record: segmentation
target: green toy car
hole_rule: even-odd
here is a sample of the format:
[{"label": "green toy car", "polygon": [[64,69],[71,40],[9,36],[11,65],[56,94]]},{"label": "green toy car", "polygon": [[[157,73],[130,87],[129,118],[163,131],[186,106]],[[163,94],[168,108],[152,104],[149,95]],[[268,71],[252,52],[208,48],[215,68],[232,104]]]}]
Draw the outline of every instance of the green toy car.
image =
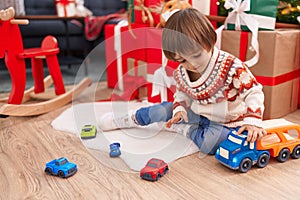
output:
[{"label": "green toy car", "polygon": [[95,138],[96,136],[97,130],[95,126],[93,125],[84,125],[81,131],[81,138],[84,139],[88,139]]}]

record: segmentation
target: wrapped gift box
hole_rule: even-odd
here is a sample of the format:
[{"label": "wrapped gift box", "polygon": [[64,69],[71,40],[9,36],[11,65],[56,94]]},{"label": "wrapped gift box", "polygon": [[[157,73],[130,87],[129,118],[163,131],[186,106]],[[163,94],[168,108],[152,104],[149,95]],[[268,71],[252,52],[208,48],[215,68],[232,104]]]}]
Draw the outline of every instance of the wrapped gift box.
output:
[{"label": "wrapped gift box", "polygon": [[[268,119],[281,117],[297,109],[300,69],[300,30],[285,29],[280,29],[273,31],[259,31],[258,37],[259,45],[259,59],[256,65],[250,68],[249,68],[263,86],[263,90],[265,95],[265,106],[264,119]],[[222,38],[221,49],[230,53],[242,59],[243,60],[251,58],[253,54],[250,47],[251,41],[251,32],[245,32],[224,30],[222,33]]]},{"label": "wrapped gift box", "polygon": [[[179,63],[166,60],[166,58],[163,59],[162,46],[161,42],[162,38],[162,29],[152,28],[148,28],[146,31],[146,59],[148,70],[148,82],[150,83],[148,86],[148,101],[152,102],[173,101],[173,96],[176,89],[174,80],[173,79],[173,71],[178,67]],[[164,70],[157,70],[162,68],[162,65]]]},{"label": "wrapped gift box", "polygon": [[[218,7],[219,3],[218,0],[189,0],[189,2],[192,6],[192,7],[197,9],[198,10],[202,13],[206,15],[210,15],[217,16],[218,14]],[[211,21],[212,25],[216,28],[217,27],[217,23],[215,21]]]},{"label": "wrapped gift box", "polygon": [[[131,76],[130,80],[134,80],[126,83],[126,79],[129,80],[126,76],[124,83],[124,87],[125,89],[121,96],[126,93],[128,93],[127,88],[130,94],[136,91],[130,88],[138,89],[138,94],[134,94],[141,100],[147,100],[148,102],[157,103],[165,101],[173,101],[173,96],[175,92],[176,88],[173,79],[173,68],[165,67],[167,68],[162,68],[161,65],[157,68],[157,64],[149,63],[132,58],[128,58],[128,71],[127,75]],[[168,88],[165,82],[160,80],[170,80]],[[128,95],[125,95],[124,101],[128,99]],[[153,90],[157,90],[157,93],[153,95]]]},{"label": "wrapped gift box", "polygon": [[61,17],[68,17],[75,16],[76,14],[76,7],[75,0],[57,0],[55,1],[56,7],[56,11],[58,16]]},{"label": "wrapped gift box", "polygon": [[145,29],[146,25],[142,24],[137,24],[133,23],[131,26],[132,30],[129,32],[127,24],[119,26],[114,24],[105,25],[104,31],[105,33],[105,42],[107,73],[107,81],[108,87],[113,88],[118,88],[123,90],[123,82],[119,81],[122,76],[127,73],[128,69],[127,68],[127,58],[135,58],[139,60],[145,60]]},{"label": "wrapped gift box", "polygon": [[[278,4],[278,0],[266,0],[262,1],[256,0],[245,0],[241,1],[235,0],[226,0],[225,4],[225,8],[229,10],[228,16],[225,22],[228,30],[243,30],[248,31],[250,28],[250,26],[254,26],[253,21],[255,19],[258,23],[258,28],[263,29],[273,30],[275,26],[277,8]],[[236,27],[238,18],[240,18],[239,22],[242,27]],[[238,12],[243,11],[240,13]]]},{"label": "wrapped gift box", "polygon": [[[106,50],[107,76],[107,81],[108,87],[120,89],[122,91],[116,95],[118,95],[120,99],[127,100],[132,98],[132,93],[136,91],[129,85],[134,85],[138,88],[144,84],[140,78],[142,75],[147,82],[146,84],[145,82],[146,88],[140,89],[138,95],[140,99],[146,99],[150,102],[154,103],[168,100],[169,101],[173,101],[173,94],[175,91],[175,85],[170,83],[173,78],[173,71],[179,64],[175,62],[167,61],[166,62],[164,67],[165,71],[157,70],[162,68],[162,54],[161,39],[162,29],[153,28],[147,27],[143,24],[132,23],[132,33],[129,31],[127,26],[120,27],[120,45],[115,45],[118,41],[116,33],[115,25],[106,25],[105,30],[106,42],[105,46]],[[121,53],[118,57],[115,47],[119,47]],[[138,81],[134,83],[131,77],[133,76],[138,77]],[[125,90],[129,88],[130,92]]]}]

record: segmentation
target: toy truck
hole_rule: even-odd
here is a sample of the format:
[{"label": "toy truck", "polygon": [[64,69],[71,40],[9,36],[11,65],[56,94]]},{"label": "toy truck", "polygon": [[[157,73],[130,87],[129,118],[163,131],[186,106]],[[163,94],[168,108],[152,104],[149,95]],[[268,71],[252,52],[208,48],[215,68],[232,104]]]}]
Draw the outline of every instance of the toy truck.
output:
[{"label": "toy truck", "polygon": [[228,167],[232,169],[237,169],[242,172],[247,172],[255,163],[259,168],[265,167],[268,163],[270,156],[274,157],[280,162],[284,162],[288,160],[290,156],[295,159],[300,158],[300,125],[287,125],[271,128],[266,129],[267,135],[261,139],[253,143],[246,142],[247,132],[245,132],[238,136],[235,130],[231,132],[226,140],[222,142],[216,152],[215,157],[223,164]]},{"label": "toy truck", "polygon": [[52,175],[55,175],[60,177],[63,178],[69,177],[77,172],[77,165],[68,161],[65,157],[60,157],[62,158],[55,159],[47,163],[46,162],[45,173]]},{"label": "toy truck", "polygon": [[236,130],[232,130],[229,134],[226,140],[222,142],[217,150],[215,155],[216,159],[226,166],[234,170],[238,170],[241,172],[246,172],[251,169],[252,165],[256,165],[261,168],[265,167],[268,163],[270,158],[270,154],[268,150],[256,150],[256,142],[251,143],[247,141],[247,134],[245,133],[238,135]]}]

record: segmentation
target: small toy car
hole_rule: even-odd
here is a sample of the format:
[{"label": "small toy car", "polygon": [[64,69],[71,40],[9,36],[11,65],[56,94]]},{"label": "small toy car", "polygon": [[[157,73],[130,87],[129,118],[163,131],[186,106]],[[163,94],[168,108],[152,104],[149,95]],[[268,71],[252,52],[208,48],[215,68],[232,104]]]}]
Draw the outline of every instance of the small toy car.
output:
[{"label": "small toy car", "polygon": [[152,181],[156,181],[160,178],[165,174],[166,174],[169,169],[168,164],[163,161],[163,160],[155,158],[151,158],[147,163],[144,168],[141,169],[140,173],[140,177],[143,179]]},{"label": "small toy car", "polygon": [[120,147],[120,143],[117,142],[115,143],[110,144],[110,157],[117,157],[121,155]]},{"label": "small toy car", "polygon": [[97,130],[95,126],[93,125],[84,125],[81,131],[81,138],[84,139],[88,139],[95,138],[96,136]]},{"label": "small toy car", "polygon": [[50,175],[54,175],[64,178],[71,176],[77,172],[77,165],[68,161],[65,157],[60,157],[62,158],[55,159],[47,163],[44,172]]}]

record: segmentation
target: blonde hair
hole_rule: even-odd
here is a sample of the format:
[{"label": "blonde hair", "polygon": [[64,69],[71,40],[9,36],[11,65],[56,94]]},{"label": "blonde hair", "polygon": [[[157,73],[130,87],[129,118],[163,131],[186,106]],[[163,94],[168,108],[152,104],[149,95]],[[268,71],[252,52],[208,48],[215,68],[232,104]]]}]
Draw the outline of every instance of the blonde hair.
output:
[{"label": "blonde hair", "polygon": [[214,46],[216,42],[216,33],[213,27],[205,15],[204,15],[197,10],[193,8],[186,8],[175,13],[169,18],[163,30],[162,37],[162,46],[164,53],[168,59],[172,60],[176,60],[175,58],[176,54],[186,54],[195,49],[196,48],[203,48],[209,52]]}]

